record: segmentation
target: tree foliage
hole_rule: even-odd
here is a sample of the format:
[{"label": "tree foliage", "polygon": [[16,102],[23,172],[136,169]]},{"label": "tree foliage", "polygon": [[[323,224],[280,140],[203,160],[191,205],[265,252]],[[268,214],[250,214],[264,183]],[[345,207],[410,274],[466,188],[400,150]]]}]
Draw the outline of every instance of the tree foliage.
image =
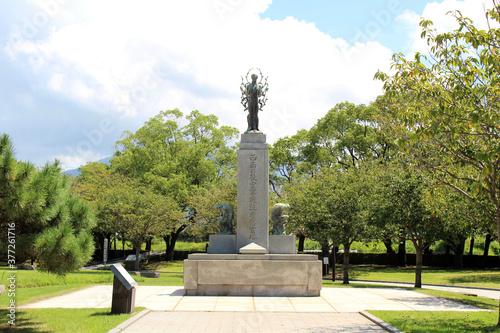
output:
[{"label": "tree foliage", "polygon": [[[375,77],[383,81],[386,94],[385,99],[380,101],[386,116],[384,123],[386,130],[393,132],[413,165],[439,185],[447,185],[482,206],[493,222],[498,236],[500,229],[500,116],[498,112],[500,104],[500,87],[499,83],[500,71],[500,29],[491,27],[487,30],[477,30],[472,21],[457,11],[452,13],[455,17],[459,27],[453,32],[438,34],[434,31],[432,21],[422,20],[422,38],[426,38],[430,51],[429,57],[417,52],[413,60],[408,60],[401,54],[395,54],[393,58],[393,76],[378,71]],[[489,22],[496,24],[500,21],[500,8],[494,0],[494,8],[487,12],[486,17]]]},{"label": "tree foliage", "polygon": [[369,239],[373,230],[368,224],[366,198],[370,190],[369,184],[363,176],[364,171],[356,168],[344,170],[334,168],[322,170],[320,174],[313,177],[303,177],[285,187],[286,197],[291,207],[290,212],[290,228],[302,227],[307,236],[324,244],[344,245],[343,283],[349,283],[348,272],[350,247],[354,241],[361,241]]},{"label": "tree foliage", "polygon": [[236,160],[236,148],[229,146],[230,141],[236,138],[237,129],[226,126],[219,126],[217,117],[213,115],[204,115],[197,111],[191,112],[186,118],[189,122],[184,126],[180,126],[183,115],[178,109],[167,111],[162,111],[156,116],[147,121],[136,133],[124,132],[125,138],[117,142],[115,156],[111,161],[113,168],[120,173],[139,180],[150,185],[160,193],[171,196],[181,205],[185,206],[191,193],[199,187],[207,186],[214,181],[235,172]]},{"label": "tree foliage", "polygon": [[16,260],[21,263],[26,260],[38,260],[41,269],[58,274],[63,275],[82,266],[89,261],[94,250],[90,229],[94,226],[95,221],[93,211],[89,205],[72,194],[69,189],[70,183],[67,177],[63,175],[58,162],[50,163],[39,169],[30,163],[17,161],[14,156],[14,150],[10,138],[5,134],[0,137],[0,226],[3,240],[7,240],[7,236],[10,226],[14,225]]}]

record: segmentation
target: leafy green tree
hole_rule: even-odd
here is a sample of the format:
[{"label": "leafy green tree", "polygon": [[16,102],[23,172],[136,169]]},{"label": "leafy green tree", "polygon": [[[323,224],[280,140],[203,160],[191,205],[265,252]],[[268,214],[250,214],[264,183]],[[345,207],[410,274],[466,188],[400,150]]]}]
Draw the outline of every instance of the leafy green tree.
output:
[{"label": "leafy green tree", "polygon": [[137,182],[121,176],[107,191],[101,206],[101,214],[114,225],[114,229],[126,239],[131,241],[136,251],[135,270],[139,270],[140,266],[140,253],[142,245],[148,238],[161,235],[165,230],[173,227],[183,216],[176,202],[167,196],[156,194],[150,187],[142,185]]},{"label": "leafy green tree", "polygon": [[343,284],[349,284],[349,259],[350,247],[354,241],[363,241],[371,238],[373,230],[368,224],[366,212],[365,199],[370,189],[365,177],[367,171],[354,168],[346,170],[334,169],[325,169],[317,176],[300,178],[285,187],[286,197],[291,207],[290,214],[291,223],[301,223],[309,237],[323,244],[336,245],[341,244],[344,249],[343,272]]},{"label": "leafy green tree", "polygon": [[[220,226],[216,223],[220,215],[220,210],[216,208],[216,205],[225,203],[232,205],[234,212],[234,217],[236,218],[237,204],[237,186],[236,177],[231,177],[215,182],[212,186],[205,188],[201,188],[197,193],[192,195],[187,205],[196,212],[194,219],[194,223],[190,225],[187,231],[191,234],[204,238],[209,234],[218,234]],[[236,226],[236,219],[233,221],[233,225]]]},{"label": "leafy green tree", "polygon": [[363,161],[377,159],[385,160],[390,158],[391,145],[387,142],[382,134],[378,129],[375,121],[375,117],[379,111],[375,106],[356,105],[348,102],[338,104],[332,109],[311,128],[309,132],[310,144],[303,149],[306,160],[313,165],[320,167],[330,167],[338,164],[344,168],[355,167],[359,167]]},{"label": "leafy green tree", "polygon": [[278,198],[281,198],[281,189],[283,185],[291,182],[297,176],[308,172],[310,168],[308,163],[305,159],[303,152],[304,147],[310,143],[309,132],[303,129],[298,131],[295,135],[278,139],[269,149],[270,161],[270,184],[273,191]]},{"label": "leafy green tree", "polygon": [[472,202],[456,191],[448,187],[440,186],[428,192],[428,209],[438,214],[442,218],[443,222],[442,238],[446,243],[454,252],[454,266],[457,268],[463,268],[463,257],[466,239],[473,236],[477,233],[482,231],[487,225],[491,224],[491,219],[477,202]]},{"label": "leafy green tree", "polygon": [[[115,156],[111,161],[113,170],[150,186],[158,193],[174,199],[180,207],[187,208],[189,199],[192,195],[197,193],[200,188],[210,187],[212,183],[235,174],[236,170],[236,147],[229,145],[237,136],[239,130],[226,126],[219,126],[217,117],[213,115],[204,115],[197,111],[193,111],[185,117],[187,123],[183,127],[181,123],[183,115],[178,109],[167,111],[163,111],[145,123],[146,124],[134,133],[124,132],[125,138],[117,142]],[[194,222],[193,218],[181,219],[174,227],[166,230],[163,236],[167,246],[167,260],[172,260],[176,241],[180,233]]]},{"label": "leafy green tree", "polygon": [[378,180],[378,185],[375,189],[371,199],[378,204],[371,206],[372,222],[378,223],[386,231],[392,232],[397,237],[401,237],[400,233],[404,231],[404,237],[412,242],[416,252],[415,288],[421,288],[422,284],[423,255],[425,250],[434,242],[441,237],[443,230],[443,220],[436,212],[429,209],[425,197],[428,193],[426,184],[418,174],[401,168],[387,168],[383,174],[379,174]]},{"label": "leafy green tree", "polygon": [[0,228],[2,236],[2,241],[6,241],[8,235],[15,234],[15,245],[16,261],[21,262],[30,259],[32,263],[37,259],[40,264],[40,268],[56,274],[63,275],[82,266],[90,260],[94,250],[90,229],[94,226],[94,214],[90,206],[69,192],[70,181],[63,174],[58,162],[47,164],[40,169],[29,163],[17,161],[14,156],[14,151],[12,143],[8,135],[4,134],[0,137]]},{"label": "leafy green tree", "polygon": [[455,31],[436,35],[431,21],[423,20],[420,24],[422,28],[422,37],[426,39],[431,51],[428,57],[417,52],[413,60],[408,60],[401,54],[394,54],[392,67],[394,74],[388,75],[379,71],[374,77],[383,81],[386,95],[382,105],[387,118],[385,122],[386,129],[393,132],[398,138],[398,142],[414,166],[426,175],[433,178],[436,184],[449,186],[474,202],[488,201],[483,207],[494,223],[497,239],[500,231],[500,116],[498,112],[500,105],[500,86],[498,82],[500,71],[500,30],[496,25],[500,20],[500,6],[494,1],[494,8],[488,11],[486,16],[492,23],[487,30],[478,30],[470,20],[457,11],[453,13],[459,26]]}]

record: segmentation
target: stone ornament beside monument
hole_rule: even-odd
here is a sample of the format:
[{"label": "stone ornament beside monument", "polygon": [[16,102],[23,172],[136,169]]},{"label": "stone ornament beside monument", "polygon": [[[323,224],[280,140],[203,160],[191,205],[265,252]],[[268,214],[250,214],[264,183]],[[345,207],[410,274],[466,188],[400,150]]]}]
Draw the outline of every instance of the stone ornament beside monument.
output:
[{"label": "stone ornament beside monument", "polygon": [[[272,221],[281,230],[269,236],[269,153],[266,141],[266,135],[258,129],[258,111],[262,109],[267,99],[266,94],[268,89],[267,78],[263,79],[262,73],[258,70],[259,75],[251,70],[246,74],[247,82],[243,82],[240,88],[242,93],[242,104],[249,113],[247,119],[248,126],[241,138],[238,154],[237,193],[237,235],[224,232],[226,234],[210,235],[207,254],[191,254],[184,262],[184,288],[187,295],[223,296],[227,295],[242,296],[319,296],[322,282],[322,266],[316,255],[297,255],[294,235],[284,235],[283,223],[287,216],[282,214],[284,207],[280,211],[279,222]],[[247,79],[251,73],[251,82]]]}]

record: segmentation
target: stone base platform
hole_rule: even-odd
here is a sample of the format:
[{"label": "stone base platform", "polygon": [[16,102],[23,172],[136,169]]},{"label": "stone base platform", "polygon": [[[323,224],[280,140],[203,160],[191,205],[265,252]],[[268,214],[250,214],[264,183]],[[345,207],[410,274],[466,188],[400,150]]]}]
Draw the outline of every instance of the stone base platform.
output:
[{"label": "stone base platform", "polygon": [[[237,243],[237,235],[209,235],[209,241],[208,254],[238,254]],[[296,239],[295,235],[269,235],[269,254],[297,254],[296,245]]]},{"label": "stone base platform", "polygon": [[184,287],[186,295],[211,296],[285,296],[289,297],[304,296],[320,296],[322,280],[322,264],[315,255],[297,255],[269,254],[255,255],[233,254],[190,254],[188,259],[184,261]]}]

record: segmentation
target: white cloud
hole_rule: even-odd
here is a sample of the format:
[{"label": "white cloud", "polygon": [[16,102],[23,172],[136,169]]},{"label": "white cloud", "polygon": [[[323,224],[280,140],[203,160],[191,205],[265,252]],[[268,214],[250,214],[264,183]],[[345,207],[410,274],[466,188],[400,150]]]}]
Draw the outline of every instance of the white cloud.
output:
[{"label": "white cloud", "polygon": [[425,40],[421,38],[422,28],[418,25],[422,18],[432,21],[438,33],[448,32],[459,27],[454,16],[448,12],[460,11],[464,17],[468,17],[473,21],[476,28],[481,29],[487,29],[487,22],[485,16],[485,9],[492,8],[493,1],[489,0],[445,0],[441,3],[433,2],[428,4],[425,8],[421,16],[410,11],[406,11],[399,16],[398,19],[404,21],[411,27],[409,37],[411,39],[412,51],[424,53],[429,49]]},{"label": "white cloud", "polygon": [[[285,135],[291,135],[301,128],[308,128],[338,102],[370,103],[381,91],[381,83],[372,80],[377,69],[388,71],[392,52],[378,42],[350,45],[345,40],[333,38],[317,29],[314,24],[290,18],[283,20],[260,19],[258,14],[266,9],[271,0],[171,1],[114,1],[72,2],[64,8],[66,24],[52,29],[48,35],[30,40],[17,39],[7,46],[6,51],[13,57],[23,62],[27,58],[48,90],[62,94],[80,103],[88,103],[107,116],[134,117],[139,124],[159,111],[177,107],[186,113],[194,109],[217,115],[222,123],[244,130],[246,126],[246,117],[239,102],[241,78],[250,67],[259,67],[269,78],[269,101],[260,117],[270,142]],[[78,163],[62,155],[62,160],[70,164]],[[230,7],[216,7],[223,3]]]},{"label": "white cloud", "polygon": [[69,170],[76,169],[90,161],[97,161],[106,157],[108,157],[91,151],[83,153],[79,152],[74,152],[71,148],[67,151],[71,154],[65,155],[59,155],[54,158],[61,162],[61,167],[65,170]]}]

